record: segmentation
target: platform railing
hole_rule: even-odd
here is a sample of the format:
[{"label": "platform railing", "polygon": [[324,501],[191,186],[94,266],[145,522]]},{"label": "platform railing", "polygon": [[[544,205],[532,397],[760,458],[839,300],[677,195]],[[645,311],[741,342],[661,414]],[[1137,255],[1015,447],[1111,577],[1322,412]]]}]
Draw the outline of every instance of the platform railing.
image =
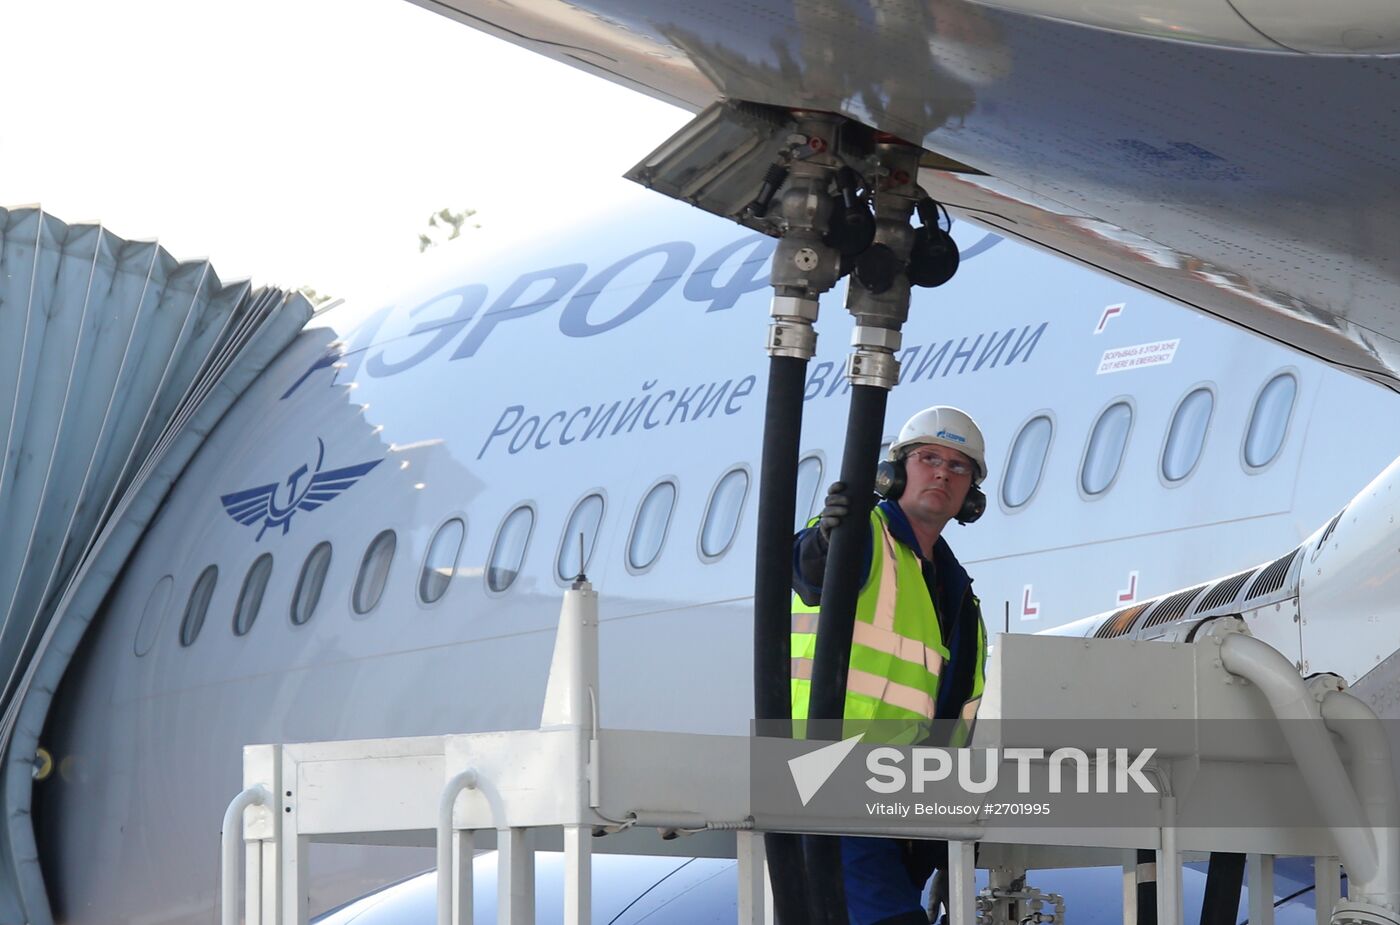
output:
[{"label": "platform railing", "polygon": [[[1318,923],[1398,922],[1387,893],[1395,881],[1392,829],[1376,826],[1363,834],[1289,822],[1232,828],[1177,827],[1196,800],[1227,793],[1255,769],[1309,793],[1312,756],[1300,766],[1280,747],[1235,742],[1226,756],[1203,749],[1158,762],[1151,771],[1160,781],[1154,819],[1129,824],[1069,825],[873,825],[779,813],[756,803],[751,788],[754,741],[751,737],[603,729],[597,726],[596,597],[586,585],[567,591],[541,728],[492,733],[252,746],[244,750],[244,789],[230,805],[224,832],[224,924],[237,922],[237,834],[246,842],[245,921],[253,925],[303,925],[307,920],[308,846],[315,841],[436,846],[438,859],[438,923],[472,923],[472,853],[496,848],[498,925],[534,923],[535,851],[563,849],[565,925],[590,925],[594,852],[735,857],[738,863],[738,924],[766,925],[774,920],[764,861],[762,833],[883,834],[948,840],[949,925],[998,923],[997,885],[1030,868],[1123,865],[1125,924],[1136,922],[1137,849],[1157,850],[1159,923],[1182,923],[1182,861],[1216,850],[1247,854],[1252,925],[1272,925],[1272,867],[1278,855],[1316,858]],[[1199,715],[1263,722],[1279,718],[1278,690],[1308,691],[1295,669],[1273,692],[1239,682],[1228,648],[1268,661],[1255,639],[1229,644],[1229,632],[1190,645],[1003,635],[994,650],[980,723],[973,745],[1007,747],[996,735],[1041,736],[1018,744],[1055,746],[1055,719],[1091,711],[1118,720],[1186,704]],[[1356,739],[1365,724],[1350,728],[1349,751],[1373,763],[1353,771],[1325,761],[1326,787],[1349,789],[1359,773],[1368,811],[1396,809],[1388,752]],[[1368,838],[1378,846],[1368,894],[1341,901],[1339,845],[1348,853]],[[1136,700],[1105,701],[1090,669],[1111,659],[1119,673],[1142,681]],[[1354,718],[1367,711],[1347,695],[1313,688],[1310,698],[1348,697],[1326,713]],[[980,896],[975,889],[974,863],[1000,873]],[[1035,718],[1026,732],[1008,733],[995,722],[1009,716]],[[1028,800],[1050,789],[1037,770]],[[1336,748],[1326,735],[1309,740],[1308,748]]]}]

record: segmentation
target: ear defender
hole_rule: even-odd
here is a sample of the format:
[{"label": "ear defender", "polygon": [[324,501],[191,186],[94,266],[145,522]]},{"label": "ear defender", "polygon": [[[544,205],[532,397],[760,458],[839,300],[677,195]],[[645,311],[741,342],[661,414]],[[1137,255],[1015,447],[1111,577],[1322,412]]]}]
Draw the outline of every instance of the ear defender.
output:
[{"label": "ear defender", "polygon": [[955,518],[961,524],[966,525],[977,521],[985,512],[987,504],[987,497],[976,484],[970,486],[961,508]]},{"label": "ear defender", "polygon": [[[906,464],[903,458],[896,460],[881,460],[878,464],[874,484],[875,492],[885,500],[897,500],[902,494],[906,484]],[[979,487],[973,483],[969,488],[962,505],[954,519],[964,525],[976,522],[985,512],[987,505],[987,497]]]},{"label": "ear defender", "polygon": [[906,482],[906,472],[904,459],[892,460],[885,459],[878,463],[874,484],[875,492],[886,500],[897,500],[903,492]]}]

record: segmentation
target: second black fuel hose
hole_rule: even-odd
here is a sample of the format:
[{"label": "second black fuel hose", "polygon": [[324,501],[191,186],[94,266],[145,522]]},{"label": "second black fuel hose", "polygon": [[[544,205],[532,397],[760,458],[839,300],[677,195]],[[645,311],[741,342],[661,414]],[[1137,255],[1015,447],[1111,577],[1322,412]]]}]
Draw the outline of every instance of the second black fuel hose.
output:
[{"label": "second black fuel hose", "polygon": [[[807,360],[784,356],[770,357],[765,426],[760,469],[754,604],[754,681],[755,711],[759,735],[791,737],[791,597],[793,529],[796,512],[795,487],[799,460],[801,421]],[[808,894],[800,835],[770,832],[763,837],[772,886],[775,916],[779,925],[806,925],[811,921],[807,910]]]},{"label": "second black fuel hose", "polygon": [[[857,600],[864,580],[863,557],[870,548],[870,514],[874,504],[873,489],[889,391],[876,386],[854,385],[851,395],[840,478],[849,490],[850,514],[831,531],[823,581],[809,707],[809,739],[840,739]],[[831,836],[806,836],[805,850],[814,921],[836,925],[846,925],[847,919],[839,840]]]}]

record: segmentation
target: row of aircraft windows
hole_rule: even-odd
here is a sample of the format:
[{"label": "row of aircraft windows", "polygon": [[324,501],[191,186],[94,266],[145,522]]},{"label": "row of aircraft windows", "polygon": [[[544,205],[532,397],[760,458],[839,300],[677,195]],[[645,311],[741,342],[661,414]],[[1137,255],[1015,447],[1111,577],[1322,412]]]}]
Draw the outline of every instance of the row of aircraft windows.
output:
[{"label": "row of aircraft windows", "polygon": [[[1215,393],[1211,387],[1202,385],[1192,389],[1177,403],[1164,436],[1158,470],[1163,483],[1169,487],[1181,484],[1194,472],[1202,456],[1214,409]],[[1260,471],[1276,459],[1284,443],[1297,393],[1297,379],[1290,371],[1272,376],[1256,397],[1241,444],[1241,463],[1248,472]],[[1133,424],[1134,406],[1127,398],[1113,402],[1097,416],[1086,442],[1079,470],[1079,489],[1087,499],[1105,494],[1118,477]],[[1024,423],[1013,439],[1001,485],[1000,499],[1007,510],[1017,510],[1028,504],[1039,488],[1055,429],[1051,415],[1041,413]]]},{"label": "row of aircraft windows", "polygon": [[[1189,391],[1177,404],[1167,429],[1160,458],[1160,474],[1166,485],[1180,484],[1196,469],[1213,414],[1215,397],[1211,388],[1202,385]],[[1254,472],[1272,463],[1282,448],[1297,391],[1296,377],[1286,371],[1271,378],[1257,396],[1242,444],[1242,463]],[[1133,406],[1129,400],[1117,400],[1097,415],[1080,465],[1079,488],[1088,497],[1103,495],[1116,480],[1133,424]],[[1001,485],[1001,500],[1009,511],[1025,507],[1038,490],[1055,429],[1050,415],[1038,414],[1024,424],[1013,439]],[[740,464],[727,470],[712,489],[697,538],[697,553],[704,562],[719,561],[733,545],[750,487],[750,471]],[[667,540],[678,492],[676,481],[666,478],[648,488],[634,515],[625,552],[625,566],[634,574],[644,573],[656,563]],[[486,587],[495,594],[510,589],[522,570],[537,519],[536,508],[527,501],[510,510],[498,528],[485,568]],[[561,535],[554,565],[555,578],[566,583],[590,563],[606,509],[603,493],[593,490],[574,506]],[[463,518],[453,516],[435,531],[420,569],[416,592],[420,602],[430,606],[443,598],[455,572],[467,530]],[[398,541],[393,530],[384,530],[373,538],[361,559],[350,602],[358,614],[367,614],[381,601]],[[307,623],[318,605],[332,556],[331,543],[321,542],[311,550],[302,566],[290,604],[289,617],[294,626]],[[236,636],[246,635],[257,619],[273,565],[271,553],[258,556],[246,574],[234,609],[232,627]],[[211,564],[200,574],[188,598],[178,637],[182,646],[192,646],[203,626],[218,578],[218,567]],[[816,503],[823,467],[820,455],[803,457],[798,468],[796,529],[809,518]],[[167,604],[173,580],[166,575],[151,596],[137,632],[136,653],[142,656],[152,646],[159,613]]]},{"label": "row of aircraft windows", "polygon": [[[751,480],[748,468],[738,464],[725,471],[712,490],[697,538],[697,553],[706,563],[720,560],[735,541]],[[645,573],[657,562],[667,538],[678,495],[677,483],[668,477],[651,486],[638,505],[627,542],[625,564],[632,574]],[[485,571],[486,587],[493,593],[507,592],[521,572],[537,518],[535,506],[527,501],[510,510],[497,530]],[[562,532],[554,568],[557,580],[567,583],[590,563],[604,516],[605,502],[602,492],[593,490],[575,505]],[[463,518],[453,517],[435,530],[420,570],[416,594],[420,602],[431,606],[444,596],[454,574],[467,530]],[[383,530],[373,538],[362,557],[350,600],[355,613],[366,614],[375,608],[382,597],[398,542],[394,530]],[[306,624],[318,605],[333,552],[330,542],[321,542],[308,554],[298,577],[288,613],[293,625]],[[244,636],[256,621],[272,569],[272,555],[263,553],[250,567],[239,593],[233,616],[234,635]],[[187,601],[178,636],[183,647],[193,645],[203,627],[218,578],[218,567],[211,564],[200,574]],[[801,460],[798,471],[798,527],[809,517],[824,468],[820,456],[810,455]],[[136,654],[144,655],[154,642],[154,627],[169,598],[169,575],[157,586],[165,590],[151,596],[137,632]]]}]

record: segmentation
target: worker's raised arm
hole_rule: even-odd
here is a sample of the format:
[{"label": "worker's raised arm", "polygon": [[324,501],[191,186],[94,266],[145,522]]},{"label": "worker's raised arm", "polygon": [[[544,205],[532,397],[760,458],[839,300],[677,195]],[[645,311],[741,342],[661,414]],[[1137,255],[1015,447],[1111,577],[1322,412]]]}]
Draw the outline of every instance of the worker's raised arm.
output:
[{"label": "worker's raised arm", "polygon": [[[813,520],[811,525],[797,533],[794,539],[793,568],[793,589],[806,606],[815,606],[819,603],[826,562],[829,534],[849,512],[849,499],[843,482],[838,481],[831,484],[822,512]],[[862,571],[861,581],[862,587],[868,575],[870,558],[869,537],[867,532],[863,536],[866,549],[860,559]]]}]

